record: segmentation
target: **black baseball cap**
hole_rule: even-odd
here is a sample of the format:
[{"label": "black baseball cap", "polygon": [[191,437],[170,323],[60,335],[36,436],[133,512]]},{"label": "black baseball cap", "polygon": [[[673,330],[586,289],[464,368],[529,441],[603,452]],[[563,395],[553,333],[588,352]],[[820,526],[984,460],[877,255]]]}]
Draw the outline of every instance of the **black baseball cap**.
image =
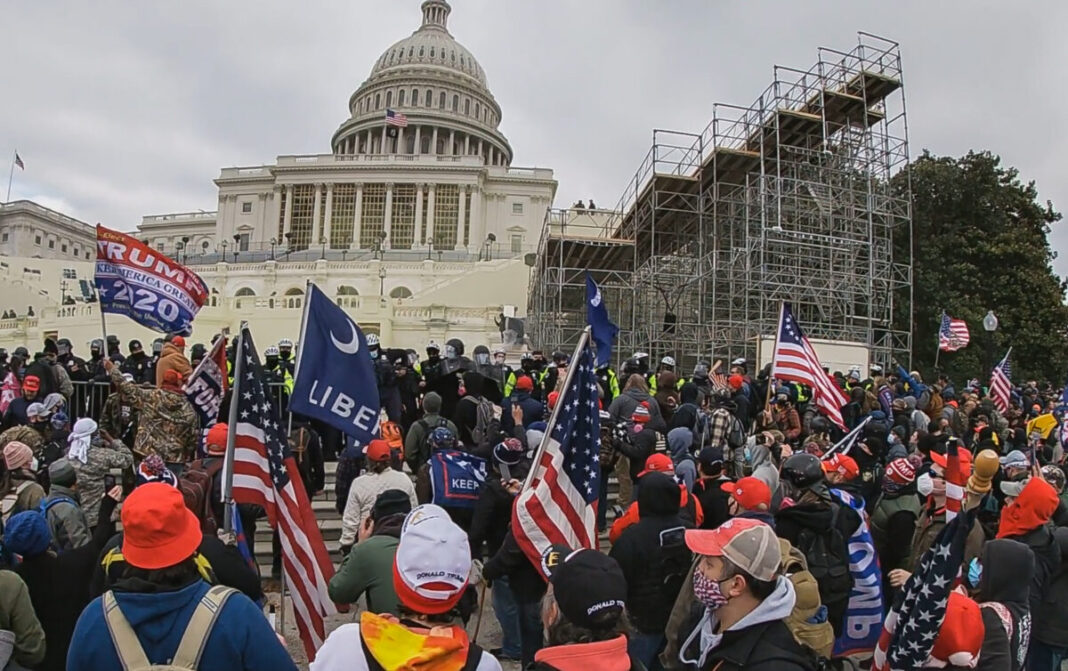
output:
[{"label": "black baseball cap", "polygon": [[553,587],[556,603],[567,620],[578,626],[589,629],[603,628],[608,624],[603,614],[610,613],[617,617],[623,613],[627,594],[627,583],[619,564],[613,559],[598,551],[590,549],[573,550],[561,545],[552,545],[542,555],[542,567]]},{"label": "black baseball cap", "polygon": [[388,489],[379,494],[374,502],[370,516],[375,522],[388,516],[399,514],[407,515],[412,509],[409,496],[401,490],[395,489]]},{"label": "black baseball cap", "polygon": [[698,455],[698,462],[707,466],[712,466],[718,463],[722,464],[724,460],[724,456],[722,448],[718,447],[711,446],[701,449]]}]

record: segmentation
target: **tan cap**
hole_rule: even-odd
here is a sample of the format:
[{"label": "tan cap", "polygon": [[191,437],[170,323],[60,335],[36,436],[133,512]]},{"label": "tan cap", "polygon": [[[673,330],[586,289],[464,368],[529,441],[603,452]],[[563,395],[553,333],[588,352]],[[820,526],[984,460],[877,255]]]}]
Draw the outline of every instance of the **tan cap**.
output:
[{"label": "tan cap", "polygon": [[714,530],[689,530],[685,532],[685,541],[690,550],[700,555],[723,557],[757,580],[770,581],[778,574],[781,558],[780,544],[773,529],[768,525],[758,520],[746,518],[736,518],[726,521]]}]

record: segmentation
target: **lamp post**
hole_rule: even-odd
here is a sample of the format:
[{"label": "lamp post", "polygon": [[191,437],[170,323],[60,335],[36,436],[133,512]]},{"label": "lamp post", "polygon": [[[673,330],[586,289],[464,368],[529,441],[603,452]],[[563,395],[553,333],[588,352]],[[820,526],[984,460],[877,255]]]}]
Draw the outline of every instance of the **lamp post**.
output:
[{"label": "lamp post", "polygon": [[380,296],[384,296],[384,280],[387,274],[386,268],[381,265],[378,269],[378,274],[380,281]]},{"label": "lamp post", "polygon": [[427,237],[426,241],[427,247],[427,260],[431,260],[431,255],[434,248],[434,241],[433,237]]},{"label": "lamp post", "polygon": [[179,249],[182,253],[183,262],[187,260],[190,237],[188,236],[182,236],[180,244]]},{"label": "lamp post", "polygon": [[998,329],[999,322],[992,310],[988,310],[982,321],[983,327],[987,334],[986,339],[986,370],[992,370],[993,362],[994,332]]},{"label": "lamp post", "polygon": [[275,258],[275,249],[277,242],[276,238],[272,237],[270,240],[271,249],[270,258],[273,261]]},{"label": "lamp post", "polygon": [[241,235],[239,234],[233,234],[234,245],[233,249],[234,253],[234,262],[237,262],[240,247]]},{"label": "lamp post", "polygon": [[179,263],[184,263],[183,252],[185,248],[185,244],[182,240],[176,243],[177,259]]},{"label": "lamp post", "polygon": [[225,264],[227,255],[228,240],[222,240],[220,244],[221,244],[222,254],[222,260]]},{"label": "lamp post", "polygon": [[283,235],[286,240],[286,251],[285,249],[286,260],[288,263],[290,253],[293,247],[293,243],[292,240],[293,236],[292,232],[288,232]]}]

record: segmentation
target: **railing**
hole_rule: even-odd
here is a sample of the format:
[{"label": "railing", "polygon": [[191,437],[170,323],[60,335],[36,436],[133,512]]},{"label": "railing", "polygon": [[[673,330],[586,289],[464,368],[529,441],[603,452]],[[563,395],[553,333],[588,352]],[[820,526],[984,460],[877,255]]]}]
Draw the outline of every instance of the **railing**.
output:
[{"label": "railing", "polygon": [[[389,249],[379,252],[368,249],[331,249],[329,245],[313,245],[297,250],[287,251],[283,246],[266,243],[251,243],[246,250],[233,251],[229,249],[224,253],[221,249],[207,252],[164,250],[170,257],[185,265],[205,267],[222,263],[238,266],[274,261],[280,269],[292,269],[295,263],[306,263],[322,260],[352,264],[380,260],[388,262],[404,262],[431,261],[449,263],[467,263],[480,261],[518,258],[537,249],[535,244],[525,242],[518,251],[512,251],[511,241],[496,241],[489,245],[472,243],[469,248],[442,250],[425,246],[413,249]],[[353,266],[333,265],[330,268],[342,268]],[[307,269],[315,269],[313,264]]]},{"label": "railing", "polygon": [[20,210],[32,212],[55,223],[60,223],[75,228],[80,232],[95,236],[91,225],[54,210],[40,205],[27,199],[0,204],[0,212],[11,214]]},{"label": "railing", "polygon": [[189,212],[168,214],[152,215],[147,215],[142,217],[142,225],[149,224],[165,224],[194,221],[202,221],[205,223],[214,223],[217,217],[218,211],[198,211],[196,212]]}]

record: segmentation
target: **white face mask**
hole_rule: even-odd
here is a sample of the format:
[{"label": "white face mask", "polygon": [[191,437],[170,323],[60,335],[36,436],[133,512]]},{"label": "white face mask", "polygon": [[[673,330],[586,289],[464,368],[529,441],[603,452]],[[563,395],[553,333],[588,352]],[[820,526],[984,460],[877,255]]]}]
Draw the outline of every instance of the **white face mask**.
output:
[{"label": "white face mask", "polygon": [[33,457],[31,463],[31,469],[33,472],[37,472],[39,468],[39,460],[35,457]]},{"label": "white face mask", "polygon": [[918,493],[925,497],[930,495],[934,489],[933,479],[929,473],[924,473],[918,477],[916,481],[916,485]]}]

